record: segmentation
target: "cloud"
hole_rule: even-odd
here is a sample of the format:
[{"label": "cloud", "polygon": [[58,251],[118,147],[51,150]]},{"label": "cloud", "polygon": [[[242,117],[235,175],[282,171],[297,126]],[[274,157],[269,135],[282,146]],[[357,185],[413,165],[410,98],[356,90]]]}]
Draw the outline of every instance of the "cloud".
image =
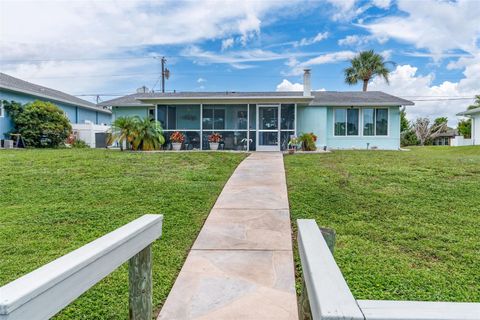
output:
[{"label": "cloud", "polygon": [[287,52],[283,53],[278,53],[266,50],[258,49],[231,51],[230,52],[221,54],[204,50],[197,46],[193,45],[182,50],[180,54],[184,57],[188,58],[199,64],[228,64],[237,69],[245,69],[255,67],[255,66],[248,63],[291,59],[295,59],[295,57],[310,56],[310,53],[291,53]]},{"label": "cloud", "polygon": [[[356,54],[355,52],[351,51],[337,51],[339,52],[334,52],[323,54],[305,61],[303,62],[299,62],[295,65],[291,65],[293,69],[289,75],[299,75],[303,73],[303,69],[311,66],[338,62],[352,59]],[[288,62],[293,62],[292,60]]]},{"label": "cloud", "polygon": [[329,34],[328,32],[324,32],[322,33],[318,33],[315,37],[309,38],[303,38],[299,41],[292,42],[295,47],[304,46],[310,45],[321,41],[328,38]]},{"label": "cloud", "polygon": [[[303,84],[299,83],[293,83],[287,80],[288,79],[283,79],[281,83],[276,86],[276,90],[277,92],[292,91],[303,91]],[[325,87],[320,89],[314,91],[326,91]]]},{"label": "cloud", "polygon": [[397,4],[399,10],[404,11],[403,15],[380,18],[368,23],[361,25],[375,36],[390,38],[413,45],[417,48],[427,50],[433,54],[434,59],[440,59],[444,53],[459,49],[473,54],[479,51],[477,43],[480,35],[480,23],[477,22],[480,15],[480,7],[477,1],[460,0],[455,2],[427,0],[417,1],[399,0]]},{"label": "cloud", "polygon": [[[90,82],[85,82],[71,75],[68,82],[47,81],[56,84],[56,88],[67,91],[73,86],[76,92],[96,87],[96,91],[112,87],[108,77],[94,77],[101,72],[103,76],[123,73],[129,70],[118,60],[104,67],[98,58],[127,57],[134,59],[140,56],[144,57],[160,46],[192,44],[207,40],[238,38],[240,43],[245,44],[260,33],[263,19],[268,15],[274,15],[280,10],[298,5],[297,1],[246,1],[210,0],[200,3],[196,1],[182,1],[178,2],[149,0],[141,1],[28,1],[2,1],[0,13],[0,61],[3,71],[27,80],[42,77],[64,76],[64,70],[54,70],[65,62],[73,65],[71,69],[83,76],[92,75]],[[147,60],[140,60],[129,63],[142,68],[148,61],[151,68],[157,64]],[[100,67],[97,69],[89,68],[92,64]],[[54,60],[51,64],[40,60]]]},{"label": "cloud", "polygon": [[197,79],[197,83],[205,83],[207,80],[203,78],[201,78],[201,77]]},{"label": "cloud", "polygon": [[391,0],[373,0],[373,5],[382,9],[387,9],[389,8],[391,4]]},{"label": "cloud", "polygon": [[233,38],[230,38],[222,40],[221,50],[223,51],[227,49],[232,47],[234,44],[234,40]]},{"label": "cloud", "polygon": [[[474,95],[478,93],[478,83],[480,83],[480,59],[476,60],[472,59],[463,61],[466,67],[464,74],[466,77],[457,82],[445,81],[437,85],[432,84],[435,78],[434,74],[422,75],[417,74],[418,68],[410,65],[399,65],[390,75],[390,85],[387,85],[381,78],[375,78],[369,86],[369,90],[378,90],[409,99],[414,99],[415,105],[407,108],[407,115],[410,120],[420,117],[428,117],[433,120],[434,118],[444,116],[448,117],[450,125],[455,125],[457,121],[456,113],[466,110],[467,106],[473,102]],[[452,100],[452,97],[472,97],[472,100]],[[419,100],[431,100],[429,101],[417,101]]]},{"label": "cloud", "polygon": [[276,87],[276,91],[303,91],[303,84],[299,83],[292,83],[286,79],[282,79],[284,80],[279,84]]}]

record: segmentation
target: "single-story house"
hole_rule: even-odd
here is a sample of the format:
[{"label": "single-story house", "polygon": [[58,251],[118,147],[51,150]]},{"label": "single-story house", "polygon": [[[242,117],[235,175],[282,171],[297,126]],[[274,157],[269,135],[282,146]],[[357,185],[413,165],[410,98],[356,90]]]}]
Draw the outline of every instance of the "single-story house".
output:
[{"label": "single-story house", "polygon": [[140,92],[103,102],[99,105],[111,108],[113,120],[122,116],[131,116],[150,117],[159,121],[163,128],[167,139],[173,131],[182,131],[186,137],[186,147],[190,149],[209,149],[208,136],[214,132],[222,134],[224,149],[240,150],[274,151],[287,149],[290,137],[312,132],[318,137],[316,143],[318,148],[343,149],[363,149],[372,148],[396,150],[400,148],[400,108],[414,103],[379,91],[356,92],[310,91],[310,72],[307,68],[304,75],[304,92],[188,92],[156,93]]},{"label": "single-story house", "polygon": [[52,102],[63,110],[70,121],[74,130],[82,130],[85,125],[100,125],[109,126],[111,123],[111,111],[105,108],[63,92],[31,83],[8,75],[0,72],[0,139],[9,139],[8,134],[12,129],[13,125],[3,106],[3,101],[14,101],[23,104],[39,100]]},{"label": "single-story house", "polygon": [[448,127],[445,131],[438,134],[432,140],[432,145],[437,146],[452,146],[453,144],[454,139],[458,136],[458,130]]},{"label": "single-story house", "polygon": [[462,112],[458,113],[457,116],[461,116],[470,118],[472,120],[471,127],[471,134],[472,144],[475,145],[480,145],[480,107],[472,109]]}]

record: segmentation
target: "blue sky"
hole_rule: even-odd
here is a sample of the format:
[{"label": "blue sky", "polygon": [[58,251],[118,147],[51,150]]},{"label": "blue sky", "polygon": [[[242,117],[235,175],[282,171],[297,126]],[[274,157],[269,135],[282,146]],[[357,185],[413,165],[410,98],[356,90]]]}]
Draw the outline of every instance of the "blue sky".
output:
[{"label": "blue sky", "polygon": [[397,64],[392,69],[390,86],[376,78],[369,86],[371,90],[380,90],[416,101],[417,105],[408,110],[409,118],[448,116],[452,125],[456,122],[455,113],[463,110],[472,102],[471,98],[480,92],[480,22],[480,6],[478,0],[448,1],[426,0],[384,0],[366,1],[344,0],[302,1],[17,1],[0,0],[0,71],[23,79],[78,95],[90,100],[97,94],[104,100],[132,92],[142,85],[159,90],[160,63],[156,56],[166,56],[172,76],[167,82],[166,90],[189,91],[238,91],[301,90],[302,68],[312,68],[312,88],[318,90],[361,90],[360,86],[347,86],[343,79],[343,71],[351,57],[361,50],[372,49]]}]

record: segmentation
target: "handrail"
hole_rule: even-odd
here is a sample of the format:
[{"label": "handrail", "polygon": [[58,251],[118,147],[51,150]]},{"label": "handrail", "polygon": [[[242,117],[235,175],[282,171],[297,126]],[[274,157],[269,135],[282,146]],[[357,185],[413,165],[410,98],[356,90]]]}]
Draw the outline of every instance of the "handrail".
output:
[{"label": "handrail", "polygon": [[[130,297],[130,310],[136,320],[138,314],[151,312],[151,243],[161,236],[163,216],[150,214],[141,217],[29,273],[7,284],[0,288],[0,320],[27,319],[48,319],[57,313],[102,279],[112,272],[129,259]],[[147,289],[139,292],[132,280],[138,278],[145,282]],[[137,302],[141,294],[145,295],[140,300],[147,301],[146,305],[139,306]],[[141,278],[134,273],[141,273]]]},{"label": "handrail", "polygon": [[355,300],[338,267],[315,220],[297,219],[298,229],[298,247],[302,266],[304,282],[310,308],[310,313],[300,315],[301,320],[309,318],[316,320],[362,319],[367,320],[480,320],[480,303],[434,302],[412,301],[362,300]]}]

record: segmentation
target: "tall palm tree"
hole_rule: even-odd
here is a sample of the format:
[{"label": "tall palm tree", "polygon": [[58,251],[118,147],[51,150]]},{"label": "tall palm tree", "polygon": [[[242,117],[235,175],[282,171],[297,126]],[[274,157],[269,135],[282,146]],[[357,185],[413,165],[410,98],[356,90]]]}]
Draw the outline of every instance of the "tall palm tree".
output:
[{"label": "tall palm tree", "polygon": [[480,107],[480,95],[475,95],[475,100],[474,105],[470,105],[468,108],[468,110],[475,109]]},{"label": "tall palm tree", "polygon": [[165,139],[162,133],[162,127],[158,121],[153,121],[147,117],[142,119],[138,119],[136,128],[135,132],[135,136],[132,142],[133,150],[140,150],[147,151],[158,150],[165,143]]},{"label": "tall palm tree", "polygon": [[361,52],[357,55],[351,60],[351,66],[344,70],[345,78],[345,82],[350,85],[354,85],[358,83],[358,81],[363,81],[363,91],[367,91],[368,84],[370,80],[376,76],[384,78],[388,85],[389,82],[389,75],[390,71],[387,66],[387,64],[395,64],[394,62],[388,61],[384,61],[383,57],[371,50]]},{"label": "tall palm tree", "polygon": [[137,117],[126,116],[124,117],[120,117],[115,120],[112,125],[112,134],[109,140],[109,144],[113,143],[114,141],[118,141],[120,145],[120,148],[123,152],[123,143],[125,143],[128,149],[130,148],[135,137],[135,131],[136,133],[138,123],[140,119]]}]

